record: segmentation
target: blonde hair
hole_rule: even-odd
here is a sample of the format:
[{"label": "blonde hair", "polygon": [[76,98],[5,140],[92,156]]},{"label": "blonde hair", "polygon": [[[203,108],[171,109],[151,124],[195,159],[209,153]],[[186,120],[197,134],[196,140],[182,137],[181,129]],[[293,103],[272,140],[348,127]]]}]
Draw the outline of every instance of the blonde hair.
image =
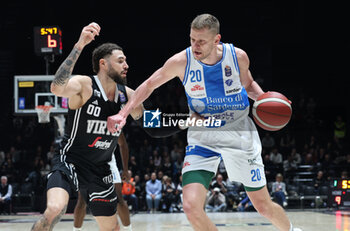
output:
[{"label": "blonde hair", "polygon": [[196,29],[198,30],[206,28],[207,29],[212,31],[216,34],[219,34],[220,32],[220,24],[217,18],[214,16],[210,14],[202,14],[200,15],[199,15],[192,21],[191,26],[192,29]]}]

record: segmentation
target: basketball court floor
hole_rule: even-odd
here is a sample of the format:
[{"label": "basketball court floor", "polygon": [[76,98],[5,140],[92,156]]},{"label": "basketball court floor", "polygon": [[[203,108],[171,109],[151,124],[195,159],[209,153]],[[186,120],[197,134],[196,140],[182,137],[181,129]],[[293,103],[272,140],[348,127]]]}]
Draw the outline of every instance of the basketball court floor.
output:
[{"label": "basketball court floor", "polygon": [[[319,211],[293,211],[286,212],[296,227],[300,227],[305,231],[350,231],[350,211],[338,211],[330,212],[317,210]],[[231,213],[208,213],[208,216],[213,220],[220,231],[230,230],[239,231],[272,231],[277,230],[272,226],[270,222],[255,212],[235,212]],[[184,213],[160,214],[137,214],[132,216],[131,219],[134,231],[183,231],[192,230],[186,218]],[[24,215],[4,216],[0,216],[0,231],[16,231],[29,230],[34,222],[39,218],[40,214],[22,214]],[[54,230],[59,231],[67,231],[72,230],[73,224],[73,214],[66,214],[59,223],[55,226]],[[89,231],[98,230],[98,226],[92,216],[89,215],[85,218],[83,231]]]}]

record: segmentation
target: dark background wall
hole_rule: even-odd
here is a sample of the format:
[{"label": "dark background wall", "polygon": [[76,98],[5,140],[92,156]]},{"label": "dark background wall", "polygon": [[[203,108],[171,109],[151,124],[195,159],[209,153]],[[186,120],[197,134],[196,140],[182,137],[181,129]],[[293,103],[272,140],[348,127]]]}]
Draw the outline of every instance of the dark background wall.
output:
[{"label": "dark background wall", "polygon": [[[216,16],[221,22],[222,42],[230,42],[246,51],[250,58],[253,77],[262,85],[263,89],[280,91],[296,102],[302,97],[314,98],[318,106],[319,113],[324,114],[326,119],[333,120],[338,113],[346,117],[350,114],[346,102],[349,98],[346,67],[349,59],[345,56],[349,50],[349,37],[346,27],[349,21],[341,5],[326,3],[324,5],[308,3],[302,0],[290,1],[211,1],[207,2],[185,1],[171,1],[154,3],[150,1],[115,1],[111,2],[90,0],[82,2],[58,1],[9,1],[2,3],[0,10],[0,96],[3,107],[1,111],[1,127],[13,117],[13,75],[45,74],[44,58],[35,56],[33,46],[33,26],[58,25],[63,31],[63,53],[61,57],[56,56],[56,61],[51,66],[51,75],[55,72],[60,64],[68,54],[79,37],[82,27],[93,21],[99,23],[102,29],[99,37],[85,48],[74,69],[75,74],[91,74],[91,52],[99,44],[106,42],[114,42],[123,47],[130,67],[128,75],[129,86],[135,89],[141,83],[165,62],[167,58],[189,46],[189,24],[196,15],[207,12]],[[174,80],[173,85],[180,84]]]}]

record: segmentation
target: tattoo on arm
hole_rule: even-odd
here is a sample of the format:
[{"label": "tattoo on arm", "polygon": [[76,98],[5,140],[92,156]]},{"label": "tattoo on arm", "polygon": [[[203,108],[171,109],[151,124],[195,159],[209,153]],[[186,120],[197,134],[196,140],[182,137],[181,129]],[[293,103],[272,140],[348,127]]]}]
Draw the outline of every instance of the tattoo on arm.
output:
[{"label": "tattoo on arm", "polygon": [[74,66],[77,60],[80,55],[81,51],[74,47],[70,54],[69,55],[66,59],[60,66],[57,71],[55,75],[55,77],[53,81],[54,84],[60,86],[64,85],[69,78],[72,73],[73,69]]}]

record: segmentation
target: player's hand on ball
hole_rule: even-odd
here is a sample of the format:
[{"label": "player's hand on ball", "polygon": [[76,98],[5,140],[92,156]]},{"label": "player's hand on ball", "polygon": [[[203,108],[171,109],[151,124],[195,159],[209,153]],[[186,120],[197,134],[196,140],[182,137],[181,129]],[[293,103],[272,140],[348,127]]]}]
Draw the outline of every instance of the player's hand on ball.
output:
[{"label": "player's hand on ball", "polygon": [[95,39],[95,36],[99,36],[100,30],[101,30],[100,26],[97,23],[93,22],[88,25],[84,27],[82,31],[79,39],[77,43],[81,48],[82,48],[88,44],[93,40]]},{"label": "player's hand on ball", "polygon": [[121,130],[125,124],[126,122],[126,118],[123,116],[119,114],[115,114],[117,115],[110,116],[108,117],[107,122],[107,127],[110,133],[112,133],[112,134]]}]

